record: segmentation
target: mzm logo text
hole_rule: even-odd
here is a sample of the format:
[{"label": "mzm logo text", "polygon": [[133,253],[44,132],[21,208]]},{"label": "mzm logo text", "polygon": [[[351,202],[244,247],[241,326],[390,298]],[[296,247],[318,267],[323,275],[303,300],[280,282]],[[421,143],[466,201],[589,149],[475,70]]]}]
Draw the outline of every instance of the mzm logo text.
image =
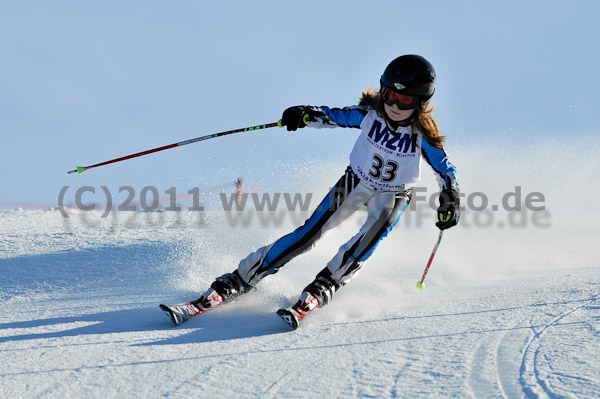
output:
[{"label": "mzm logo text", "polygon": [[387,126],[383,127],[381,121],[375,120],[368,134],[368,136],[375,144],[392,151],[403,154],[409,154],[407,153],[415,154],[417,147],[417,142],[418,134],[412,133],[391,134],[388,129]]}]

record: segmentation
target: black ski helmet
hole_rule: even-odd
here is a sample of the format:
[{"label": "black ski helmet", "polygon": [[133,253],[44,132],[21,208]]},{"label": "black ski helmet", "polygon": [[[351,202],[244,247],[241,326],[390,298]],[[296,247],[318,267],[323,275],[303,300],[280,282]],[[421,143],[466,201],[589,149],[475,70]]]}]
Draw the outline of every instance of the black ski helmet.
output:
[{"label": "black ski helmet", "polygon": [[380,82],[382,86],[380,92],[382,94],[387,90],[391,90],[398,93],[419,97],[421,100],[421,107],[424,107],[433,95],[435,88],[435,71],[432,65],[424,57],[417,55],[403,55],[393,60],[386,68],[381,78]]}]

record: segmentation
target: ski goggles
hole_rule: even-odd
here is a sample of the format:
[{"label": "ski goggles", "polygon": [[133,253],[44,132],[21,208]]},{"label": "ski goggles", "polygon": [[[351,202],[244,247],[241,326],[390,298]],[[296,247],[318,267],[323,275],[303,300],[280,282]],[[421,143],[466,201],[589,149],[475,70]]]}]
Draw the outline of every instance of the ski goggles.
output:
[{"label": "ski goggles", "polygon": [[420,102],[420,98],[413,96],[398,93],[393,91],[389,89],[385,89],[383,93],[383,98],[386,105],[391,106],[395,104],[401,110],[407,110],[416,108]]}]

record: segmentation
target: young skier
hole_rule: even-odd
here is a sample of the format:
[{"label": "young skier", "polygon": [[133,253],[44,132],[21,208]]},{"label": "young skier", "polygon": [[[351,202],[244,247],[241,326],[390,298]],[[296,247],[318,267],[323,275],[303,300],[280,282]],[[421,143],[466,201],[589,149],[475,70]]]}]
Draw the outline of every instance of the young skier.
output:
[{"label": "young skier", "polygon": [[241,261],[235,271],[219,277],[199,299],[190,303],[161,307],[177,325],[198,314],[230,301],[247,292],[265,277],[276,272],[294,257],[311,249],[327,230],[333,229],[360,207],[366,206],[369,215],[358,233],[343,245],[327,265],[303,291],[297,303],[287,309],[282,309],[277,312],[293,329],[310,311],[328,304],[335,292],[355,276],[381,240],[391,231],[410,202],[412,188],[420,179],[420,167],[422,157],[432,167],[438,178],[441,190],[437,227],[443,230],[455,226],[459,220],[459,195],[454,166],[449,163],[437,125],[432,115],[433,107],[429,104],[435,89],[435,72],[433,66],[423,57],[416,55],[405,55],[392,60],[381,77],[379,92],[372,89],[364,92],[357,106],[338,108],[303,106],[290,107],[283,112],[281,123],[289,132],[307,126],[319,128],[330,127],[359,128],[361,132],[350,155],[350,164],[341,178],[329,192],[311,216],[301,227],[251,254]]}]

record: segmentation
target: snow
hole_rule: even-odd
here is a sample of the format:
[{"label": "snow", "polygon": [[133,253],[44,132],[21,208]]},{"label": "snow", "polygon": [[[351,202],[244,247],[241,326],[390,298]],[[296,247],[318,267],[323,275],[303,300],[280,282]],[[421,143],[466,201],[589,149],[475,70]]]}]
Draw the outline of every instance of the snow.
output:
[{"label": "snow", "polygon": [[[520,183],[524,193],[543,191],[548,214],[544,223],[535,225],[532,213],[493,212],[494,225],[482,225],[477,212],[465,210],[461,225],[445,234],[422,291],[415,289],[437,237],[430,208],[423,202],[406,215],[352,282],[338,291],[332,303],[308,316],[298,330],[291,332],[273,312],[293,303],[342,242],[355,232],[362,215],[355,216],[323,240],[314,250],[297,258],[238,301],[174,327],[157,306],[196,299],[218,275],[232,271],[243,256],[294,228],[307,214],[245,212],[243,221],[235,214],[211,209],[199,215],[192,212],[112,212],[104,219],[102,210],[86,212],[69,211],[68,220],[57,210],[0,210],[0,300],[0,398],[108,397],[297,398],[595,398],[600,397],[600,284],[598,234],[589,215],[598,191],[579,174],[597,169],[596,142],[589,142],[577,167],[555,156],[555,162],[543,170],[544,156],[515,156],[510,160],[522,166],[521,173],[506,167],[507,159],[496,159],[485,178],[476,170],[480,160],[494,155],[459,148],[451,154],[462,166],[462,186],[487,192],[491,204]],[[345,168],[341,163],[336,169],[326,164],[297,172],[322,178],[303,176],[317,199]],[[577,192],[564,210],[564,192]],[[509,223],[525,216],[526,227]],[[425,177],[424,186],[433,189],[432,178]],[[559,150],[546,147],[546,155],[557,155]]]},{"label": "snow", "polygon": [[[600,398],[599,289],[600,281],[598,215],[600,152],[596,105],[600,74],[592,73],[600,68],[598,1],[471,2],[387,2],[368,4],[337,1],[319,2],[319,12],[301,12],[293,2],[107,1],[4,1],[0,13],[1,54],[0,119],[0,398],[143,397],[198,398]],[[286,107],[299,104],[350,106],[364,89],[378,87],[380,74],[391,59],[408,53],[423,54],[437,68],[436,113],[468,205],[459,225],[445,234],[422,291],[415,289],[437,237],[432,211],[423,200],[406,215],[352,282],[339,291],[331,304],[310,315],[298,330],[290,333],[273,312],[293,303],[345,240],[357,231],[360,214],[243,298],[175,328],[157,306],[196,299],[217,276],[233,270],[241,258],[299,225],[310,212],[223,212],[218,201],[207,205],[207,212],[79,212],[69,208],[67,219],[56,208],[60,191],[67,186],[64,204],[71,204],[78,188],[93,187],[83,202],[104,201],[102,187],[110,189],[116,207],[133,188],[140,202],[142,187],[156,187],[161,196],[175,188],[179,197],[195,187],[216,197],[218,187],[234,192],[233,180],[240,177],[260,193],[313,193],[313,206],[342,174],[358,130],[306,128],[294,133],[271,128],[219,138],[72,175],[69,170],[203,135],[276,121]],[[510,212],[489,210],[519,188],[524,195],[543,193],[546,210]],[[436,191],[431,172],[423,164],[424,187]],[[485,193],[490,204],[483,212],[471,209],[482,199],[474,193]]]}]

